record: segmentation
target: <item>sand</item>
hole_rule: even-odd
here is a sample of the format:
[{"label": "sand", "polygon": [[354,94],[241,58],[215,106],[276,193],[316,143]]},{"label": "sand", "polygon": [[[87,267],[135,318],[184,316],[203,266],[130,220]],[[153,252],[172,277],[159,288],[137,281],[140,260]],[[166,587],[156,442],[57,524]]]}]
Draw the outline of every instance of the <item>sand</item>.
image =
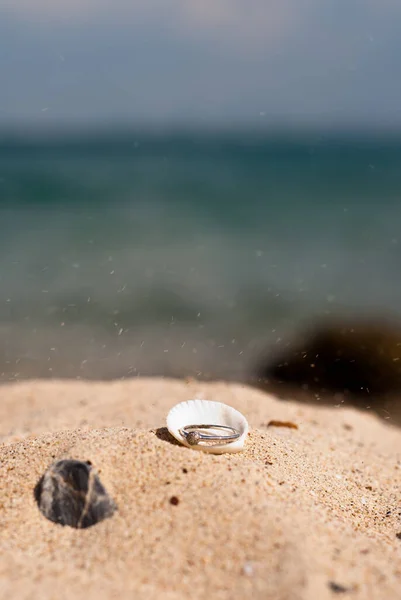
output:
[{"label": "sand", "polygon": [[[401,431],[370,414],[353,409],[325,408],[282,401],[254,389],[228,384],[142,379],[108,383],[62,382],[29,382],[1,388],[0,505],[0,589],[2,598],[81,599],[123,598],[180,600],[195,599],[323,599],[330,598],[391,599],[400,597],[401,573],[401,477]],[[32,493],[37,480],[54,460],[65,457],[91,461],[119,509],[112,517],[81,531],[51,523],[39,512]],[[196,396],[227,402],[247,415],[251,428],[244,452],[234,455],[211,456],[172,443],[163,427],[168,410],[174,403]],[[292,421],[299,429],[267,425],[270,420]]]}]

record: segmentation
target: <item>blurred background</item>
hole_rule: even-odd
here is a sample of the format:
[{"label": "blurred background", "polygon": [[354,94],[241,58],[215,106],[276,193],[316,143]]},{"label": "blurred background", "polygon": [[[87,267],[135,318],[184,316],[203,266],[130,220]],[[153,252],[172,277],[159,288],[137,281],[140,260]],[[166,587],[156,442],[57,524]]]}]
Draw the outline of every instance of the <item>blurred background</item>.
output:
[{"label": "blurred background", "polygon": [[163,375],[250,380],[261,357],[273,358],[308,324],[331,318],[400,319],[401,313],[401,80],[399,73],[401,4],[395,0],[367,0],[363,3],[334,0],[99,0],[0,0],[0,381],[12,381],[30,377],[116,378],[144,375]]}]

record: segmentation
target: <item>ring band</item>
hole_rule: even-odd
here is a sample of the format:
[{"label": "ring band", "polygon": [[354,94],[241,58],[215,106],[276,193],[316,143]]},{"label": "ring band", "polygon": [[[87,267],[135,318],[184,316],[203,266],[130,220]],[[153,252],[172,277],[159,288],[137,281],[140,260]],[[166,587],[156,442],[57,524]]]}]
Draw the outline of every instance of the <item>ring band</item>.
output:
[{"label": "ring band", "polygon": [[[200,425],[188,425],[180,429],[180,433],[186,440],[188,444],[192,446],[199,445],[219,445],[222,443],[231,443],[238,439],[241,435],[239,431],[232,427],[223,425],[202,424]],[[223,430],[229,433],[226,435],[220,435],[205,433],[201,432],[206,429]]]}]

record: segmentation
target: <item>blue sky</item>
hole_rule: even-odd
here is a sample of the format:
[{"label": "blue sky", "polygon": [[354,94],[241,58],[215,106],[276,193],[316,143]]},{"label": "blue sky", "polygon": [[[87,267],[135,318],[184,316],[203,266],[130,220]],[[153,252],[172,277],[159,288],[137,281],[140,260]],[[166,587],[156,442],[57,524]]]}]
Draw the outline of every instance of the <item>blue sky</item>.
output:
[{"label": "blue sky", "polygon": [[249,123],[276,126],[359,127],[401,129],[401,0],[0,0],[0,121],[2,125],[29,123],[46,127],[65,123],[202,124]]}]

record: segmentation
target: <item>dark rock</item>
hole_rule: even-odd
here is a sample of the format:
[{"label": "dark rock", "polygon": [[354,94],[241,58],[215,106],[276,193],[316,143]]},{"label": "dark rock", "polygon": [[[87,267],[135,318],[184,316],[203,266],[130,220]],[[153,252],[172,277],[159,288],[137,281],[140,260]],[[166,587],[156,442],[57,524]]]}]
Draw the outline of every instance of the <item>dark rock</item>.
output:
[{"label": "dark rock", "polygon": [[350,590],[350,588],[348,588],[342,585],[332,581],[331,580],[328,584],[329,587],[332,592],[340,594],[349,592]]},{"label": "dark rock", "polygon": [[108,495],[90,461],[84,462],[76,460],[61,460],[51,465],[34,488],[34,496],[40,510],[46,518],[56,523],[76,528],[87,528],[112,515],[116,508],[114,502]]},{"label": "dark rock", "polygon": [[279,357],[264,364],[256,372],[260,384],[263,388],[266,382],[277,382],[290,384],[320,392],[343,393],[361,397],[365,396],[392,394],[401,390],[401,330],[387,323],[375,323],[357,320],[327,323],[308,331],[302,336],[289,344]]}]

